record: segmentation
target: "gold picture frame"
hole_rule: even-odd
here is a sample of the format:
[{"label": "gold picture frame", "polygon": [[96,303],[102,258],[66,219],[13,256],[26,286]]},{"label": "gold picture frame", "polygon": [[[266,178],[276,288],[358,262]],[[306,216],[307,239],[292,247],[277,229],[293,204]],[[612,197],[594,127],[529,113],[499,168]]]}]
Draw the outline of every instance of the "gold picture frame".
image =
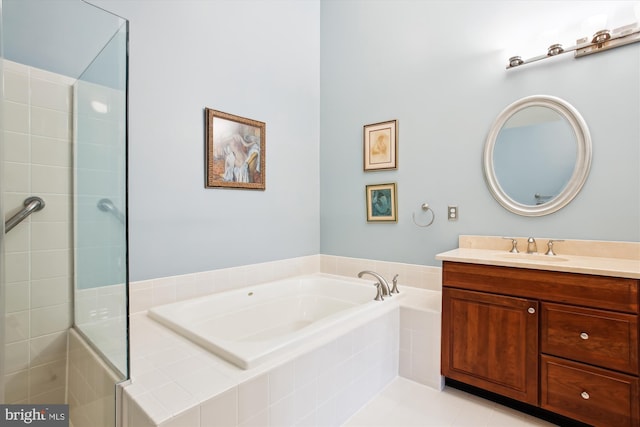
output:
[{"label": "gold picture frame", "polygon": [[397,192],[396,183],[386,183],[384,184],[366,185],[366,206],[367,222],[397,222]]},{"label": "gold picture frame", "polygon": [[398,128],[397,120],[391,120],[389,121],[365,125],[363,131],[364,171],[373,171],[397,169]]},{"label": "gold picture frame", "polygon": [[205,108],[206,169],[205,188],[217,188],[215,187],[264,190],[266,186],[265,181],[265,157],[266,123],[211,109]]}]

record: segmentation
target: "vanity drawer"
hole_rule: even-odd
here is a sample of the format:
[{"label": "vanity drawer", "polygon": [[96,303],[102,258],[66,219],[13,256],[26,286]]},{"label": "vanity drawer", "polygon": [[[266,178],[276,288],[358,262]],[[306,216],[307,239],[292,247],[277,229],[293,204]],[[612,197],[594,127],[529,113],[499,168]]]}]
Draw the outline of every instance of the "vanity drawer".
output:
[{"label": "vanity drawer", "polygon": [[633,279],[564,272],[529,269],[499,266],[443,261],[443,286],[521,297],[574,305],[637,314],[638,312],[640,279]]},{"label": "vanity drawer", "polygon": [[634,374],[638,374],[638,323],[637,316],[619,313],[548,303],[543,303],[541,314],[541,353],[549,354]]},{"label": "vanity drawer", "polygon": [[541,407],[583,422],[596,426],[637,426],[640,421],[638,379],[622,374],[543,355],[541,359]]}]

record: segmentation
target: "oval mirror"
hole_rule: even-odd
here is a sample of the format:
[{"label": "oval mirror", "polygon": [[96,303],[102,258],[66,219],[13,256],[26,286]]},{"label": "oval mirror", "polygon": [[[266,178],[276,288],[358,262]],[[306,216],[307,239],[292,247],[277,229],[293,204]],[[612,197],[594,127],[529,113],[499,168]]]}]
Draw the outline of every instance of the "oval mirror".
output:
[{"label": "oval mirror", "polygon": [[537,95],[520,99],[504,109],[493,123],[485,144],[483,163],[485,180],[492,195],[503,207],[517,214],[527,216],[540,216],[552,213],[567,205],[579,192],[586,180],[590,169],[592,152],[590,135],[585,121],[575,108],[562,99],[544,95]]}]

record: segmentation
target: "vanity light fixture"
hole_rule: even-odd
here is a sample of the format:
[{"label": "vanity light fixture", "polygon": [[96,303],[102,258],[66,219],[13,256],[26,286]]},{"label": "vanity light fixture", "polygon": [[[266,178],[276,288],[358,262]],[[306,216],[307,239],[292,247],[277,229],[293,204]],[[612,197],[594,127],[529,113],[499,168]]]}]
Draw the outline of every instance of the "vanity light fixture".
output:
[{"label": "vanity light fixture", "polygon": [[636,22],[610,31],[605,29],[597,32],[591,38],[585,37],[577,40],[575,45],[570,47],[565,48],[560,44],[554,44],[549,47],[546,54],[541,55],[524,60],[519,56],[514,56],[510,58],[506,69],[514,68],[526,64],[556,56],[565,53],[575,51],[574,55],[576,58],[605,51],[614,48],[633,43],[640,42],[640,25]]}]

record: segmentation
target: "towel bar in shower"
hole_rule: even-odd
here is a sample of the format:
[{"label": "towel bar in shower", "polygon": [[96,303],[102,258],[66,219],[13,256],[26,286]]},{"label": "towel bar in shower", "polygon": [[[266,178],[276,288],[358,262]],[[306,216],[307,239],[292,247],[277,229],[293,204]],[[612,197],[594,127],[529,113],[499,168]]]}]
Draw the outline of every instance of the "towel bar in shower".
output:
[{"label": "towel bar in shower", "polygon": [[7,233],[22,221],[28,217],[31,213],[36,212],[42,210],[45,206],[44,200],[39,197],[30,197],[24,200],[24,208],[22,209],[5,222],[5,234]]}]

